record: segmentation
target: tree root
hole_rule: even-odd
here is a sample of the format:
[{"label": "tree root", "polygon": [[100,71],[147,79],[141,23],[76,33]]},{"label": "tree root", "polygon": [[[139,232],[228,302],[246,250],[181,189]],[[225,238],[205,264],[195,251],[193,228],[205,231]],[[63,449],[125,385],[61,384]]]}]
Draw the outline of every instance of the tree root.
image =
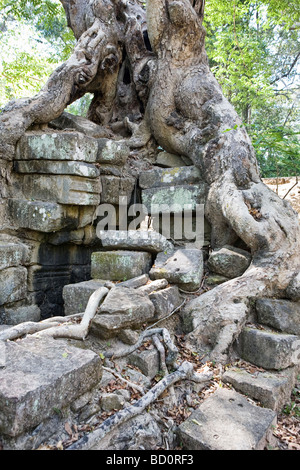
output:
[{"label": "tree root", "polygon": [[[168,375],[159,382],[140,399],[129,406],[116,413],[104,421],[99,427],[70,446],[67,450],[87,450],[91,449],[109,433],[130,419],[140,414],[164,392],[169,387],[181,380],[190,380],[195,379],[195,375],[193,371],[193,365],[188,362],[183,362],[176,371]],[[199,374],[197,380],[204,382],[210,380],[211,374]]]}]

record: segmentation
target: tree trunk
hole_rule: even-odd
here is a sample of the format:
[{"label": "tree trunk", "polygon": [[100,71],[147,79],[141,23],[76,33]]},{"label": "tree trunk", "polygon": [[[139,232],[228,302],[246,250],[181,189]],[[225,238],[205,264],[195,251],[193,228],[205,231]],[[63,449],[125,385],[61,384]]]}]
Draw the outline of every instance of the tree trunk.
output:
[{"label": "tree trunk", "polygon": [[298,216],[287,201],[282,200],[262,183],[253,147],[242,122],[233,108],[223,95],[220,87],[209,68],[205,47],[205,31],[203,27],[204,0],[147,0],[147,22],[145,13],[138,1],[94,0],[88,3],[82,0],[61,0],[78,43],[71,58],[54,72],[41,92],[33,98],[10,103],[0,117],[0,158],[11,160],[16,142],[31,125],[47,123],[61,114],[68,104],[87,92],[95,94],[88,114],[90,119],[122,135],[126,134],[125,125],[133,134],[129,141],[132,147],[140,147],[146,144],[151,136],[167,151],[189,157],[200,170],[209,188],[206,204],[205,213],[212,226],[212,247],[216,248],[242,240],[253,256],[253,263],[244,275],[205,294],[186,306],[185,315],[190,316],[193,330],[188,339],[199,348],[205,349],[209,343],[213,355],[222,359],[248,317],[252,299],[261,296],[282,296],[291,279],[299,269],[300,230]]}]

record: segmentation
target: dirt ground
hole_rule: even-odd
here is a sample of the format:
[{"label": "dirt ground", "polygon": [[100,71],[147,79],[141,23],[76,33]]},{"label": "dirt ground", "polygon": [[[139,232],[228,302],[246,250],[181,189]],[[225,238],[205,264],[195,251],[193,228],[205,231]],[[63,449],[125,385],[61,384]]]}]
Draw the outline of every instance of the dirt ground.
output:
[{"label": "dirt ground", "polygon": [[282,198],[288,193],[286,197],[287,200],[290,201],[295,210],[298,212],[300,219],[300,178],[297,185],[295,177],[285,177],[283,178],[278,178],[278,184],[276,178],[267,179],[263,179],[264,183],[268,186]]}]

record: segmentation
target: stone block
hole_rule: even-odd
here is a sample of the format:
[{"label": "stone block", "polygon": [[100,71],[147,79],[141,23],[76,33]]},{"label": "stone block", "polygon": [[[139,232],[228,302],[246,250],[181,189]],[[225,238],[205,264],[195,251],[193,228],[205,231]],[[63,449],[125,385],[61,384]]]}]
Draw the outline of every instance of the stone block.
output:
[{"label": "stone block", "polygon": [[222,248],[211,253],[208,262],[208,268],[213,272],[231,279],[237,277],[241,276],[247,269],[251,263],[251,255],[247,251],[227,245]]},{"label": "stone block", "polygon": [[136,180],[132,177],[121,177],[109,175],[102,175],[101,178],[102,187],[101,200],[101,204],[108,203],[106,204],[118,205],[120,201],[119,198],[122,197],[126,197],[129,205],[135,185]]},{"label": "stone block", "polygon": [[101,185],[100,178],[93,179],[67,175],[49,175],[33,175],[25,174],[22,178],[22,183],[23,193],[26,198],[41,201],[70,205],[87,206],[95,206],[99,205],[100,201]]},{"label": "stone block", "polygon": [[124,397],[115,393],[103,393],[101,397],[101,408],[105,411],[110,412],[108,411],[119,410],[123,408],[126,401]]},{"label": "stone block", "polygon": [[122,330],[130,328],[137,328],[146,322],[154,319],[154,306],[148,297],[131,288],[119,287],[114,287],[108,294],[104,300],[92,322],[92,329],[95,334],[102,338],[109,338],[118,335]]},{"label": "stone block", "polygon": [[188,419],[181,424],[178,429],[179,438],[183,445],[184,450],[263,450],[270,440],[272,443],[272,434],[273,428],[276,424],[276,413],[271,410],[262,408],[249,403],[245,397],[233,391],[221,388],[203,402],[198,409],[193,412]]},{"label": "stone block", "polygon": [[245,395],[261,403],[264,407],[272,409],[280,412],[283,406],[290,401],[291,394],[294,387],[296,376],[296,368],[289,368],[277,373],[268,371],[269,372],[256,372],[252,374],[243,369],[232,367],[225,372],[222,377],[222,382],[232,384],[235,389]]},{"label": "stone block", "polygon": [[137,288],[144,286],[149,280],[149,276],[148,274],[144,274],[142,275],[117,284],[117,286],[127,287],[134,288],[134,289]]},{"label": "stone block", "polygon": [[90,280],[74,284],[71,284],[64,286],[63,291],[64,309],[65,315],[69,315],[84,312],[86,308],[89,299],[92,294],[99,288],[104,286],[105,281],[97,280]]},{"label": "stone block", "polygon": [[186,165],[182,157],[181,157],[177,155],[166,152],[159,152],[157,156],[156,163],[158,165],[164,167],[170,168],[179,167],[183,167]]},{"label": "stone block", "polygon": [[101,379],[102,369],[100,356],[89,350],[74,347],[63,340],[43,339],[30,337],[17,342],[5,342],[6,354],[6,367],[0,370],[0,432],[5,435],[12,436],[17,436],[37,426],[58,410],[66,407],[79,397],[97,385]]},{"label": "stone block", "polygon": [[0,270],[5,268],[17,266],[21,264],[25,261],[28,250],[26,246],[20,243],[12,243],[0,240]]},{"label": "stone block", "polygon": [[77,219],[73,218],[68,215],[66,207],[64,207],[58,204],[42,201],[31,201],[16,199],[9,199],[8,206],[10,215],[14,222],[18,227],[48,233],[57,231],[72,225],[76,225]]},{"label": "stone block", "polygon": [[300,345],[300,339],[298,336],[294,335],[285,334],[262,330],[250,327],[243,328],[243,330],[239,338],[239,343],[238,348],[240,356],[245,360],[265,369],[281,370],[299,363]]},{"label": "stone block", "polygon": [[146,189],[142,191],[142,202],[149,214],[168,213],[172,212],[175,214],[181,214],[184,209],[191,211],[195,211],[198,204],[205,204],[207,189],[205,182],[197,185],[183,185],[162,187]]},{"label": "stone block", "polygon": [[195,249],[179,249],[170,257],[161,253],[157,255],[154,266],[151,269],[149,274],[151,279],[166,279],[171,283],[176,284],[184,290],[193,291],[199,288],[203,277],[203,255],[201,250]]},{"label": "stone block", "polygon": [[91,277],[94,279],[105,279],[115,281],[124,281],[148,273],[152,265],[152,258],[151,254],[147,252],[129,251],[109,251],[105,252],[93,252],[91,258]]},{"label": "stone block", "polygon": [[288,286],[286,290],[286,292],[287,298],[291,299],[293,301],[300,301],[300,271],[291,281]]},{"label": "stone block", "polygon": [[20,139],[17,146],[15,160],[54,160],[81,161],[89,163],[95,163],[97,159],[98,147],[98,143],[96,139],[77,132],[54,132],[42,134],[27,133]]},{"label": "stone block", "polygon": [[8,325],[16,325],[21,323],[30,321],[33,322],[39,322],[41,319],[41,311],[37,305],[27,305],[23,306],[4,307],[3,312],[0,313],[0,323],[4,323]]},{"label": "stone block", "polygon": [[109,139],[103,138],[98,140],[98,147],[97,162],[101,164],[121,166],[125,164],[128,157],[130,153],[130,148],[126,142],[127,141],[116,141]]},{"label": "stone block", "polygon": [[7,303],[11,303],[25,298],[27,294],[27,269],[24,267],[13,267],[11,268],[7,268],[0,271],[0,305],[3,305]]},{"label": "stone block", "polygon": [[269,299],[259,299],[256,303],[256,309],[258,322],[280,331],[296,335],[300,335],[300,303],[292,302],[287,300]]},{"label": "stone block", "polygon": [[182,185],[193,184],[201,183],[201,172],[197,167],[193,166],[184,166],[182,167],[177,167],[170,169],[155,168],[150,170],[145,171],[140,174],[139,182],[139,186],[143,189],[148,189],[156,187],[161,187]]},{"label": "stone block", "polygon": [[159,354],[156,349],[148,349],[150,350],[145,350],[141,352],[134,352],[128,356],[128,363],[139,368],[142,373],[151,380],[157,375],[160,370],[160,363]]},{"label": "stone block", "polygon": [[36,174],[59,175],[71,175],[78,176],[86,178],[96,178],[100,176],[100,172],[98,168],[94,165],[83,162],[77,161],[62,161],[30,160],[20,161],[15,161],[14,168],[15,172],[22,174]]},{"label": "stone block", "polygon": [[104,137],[107,135],[107,131],[102,126],[98,125],[86,118],[82,116],[78,116],[64,111],[60,116],[49,123],[49,126],[55,129],[62,130],[69,129],[73,129],[82,134],[99,139]]},{"label": "stone block", "polygon": [[108,231],[101,230],[97,232],[98,237],[101,241],[101,245],[106,249],[119,250],[135,250],[148,251],[153,253],[166,252],[170,252],[174,250],[173,244],[162,235],[159,233],[154,231],[138,230],[106,230]]},{"label": "stone block", "polygon": [[154,292],[149,295],[149,297],[155,308],[155,318],[158,319],[164,318],[172,312],[182,304],[183,300],[180,294],[179,290],[177,286],[172,286],[165,289]]}]

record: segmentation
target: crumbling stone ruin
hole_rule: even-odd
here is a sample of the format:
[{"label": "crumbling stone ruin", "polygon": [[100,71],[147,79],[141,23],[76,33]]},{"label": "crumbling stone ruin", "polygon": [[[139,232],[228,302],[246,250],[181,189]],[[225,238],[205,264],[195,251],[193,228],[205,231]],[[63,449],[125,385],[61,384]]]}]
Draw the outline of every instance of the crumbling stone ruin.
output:
[{"label": "crumbling stone ruin", "polygon": [[[117,141],[97,136],[97,126],[81,118],[81,128],[76,130],[74,117],[74,128],[58,129],[55,121],[45,131],[28,131],[18,142],[9,180],[2,179],[0,254],[0,433],[2,449],[72,448],[79,449],[177,449],[261,449],[274,444],[273,430],[276,423],[276,414],[288,401],[299,370],[297,354],[300,339],[299,284],[297,277],[284,300],[261,299],[254,303],[252,323],[242,328],[231,349],[232,364],[238,359],[258,367],[254,374],[234,365],[222,369],[221,379],[225,385],[201,400],[201,391],[212,383],[215,373],[206,365],[206,357],[186,346],[203,376],[198,382],[190,375],[180,372],[181,352],[175,344],[178,338],[187,338],[203,321],[202,330],[205,338],[205,315],[200,318],[193,315],[193,305],[201,299],[201,293],[213,291],[221,284],[242,275],[251,264],[251,254],[242,247],[225,246],[213,252],[210,247],[210,225],[203,221],[203,241],[201,247],[193,240],[173,238],[176,214],[172,214],[169,238],[162,235],[159,213],[141,222],[135,230],[126,230],[120,214],[124,208],[118,201],[126,201],[126,212],[132,204],[142,203],[148,208],[155,201],[167,202],[175,208],[177,199],[190,204],[194,218],[197,205],[203,204],[206,190],[200,171],[187,160],[158,149],[149,151],[148,159],[140,160],[129,148],[125,139]],[[58,316],[59,325],[68,320],[78,325],[93,293],[102,289],[102,298],[84,339],[60,338],[44,335]],[[133,399],[145,402],[155,382],[158,387],[173,374],[180,374],[171,380],[183,380],[177,389],[170,384],[160,406],[154,403],[149,413],[143,405],[136,415],[131,414]],[[105,214],[101,212],[102,203],[116,208],[116,227],[98,225]],[[187,406],[189,411],[179,424],[173,419],[163,419],[167,411]],[[170,361],[171,350],[175,355]]]}]

